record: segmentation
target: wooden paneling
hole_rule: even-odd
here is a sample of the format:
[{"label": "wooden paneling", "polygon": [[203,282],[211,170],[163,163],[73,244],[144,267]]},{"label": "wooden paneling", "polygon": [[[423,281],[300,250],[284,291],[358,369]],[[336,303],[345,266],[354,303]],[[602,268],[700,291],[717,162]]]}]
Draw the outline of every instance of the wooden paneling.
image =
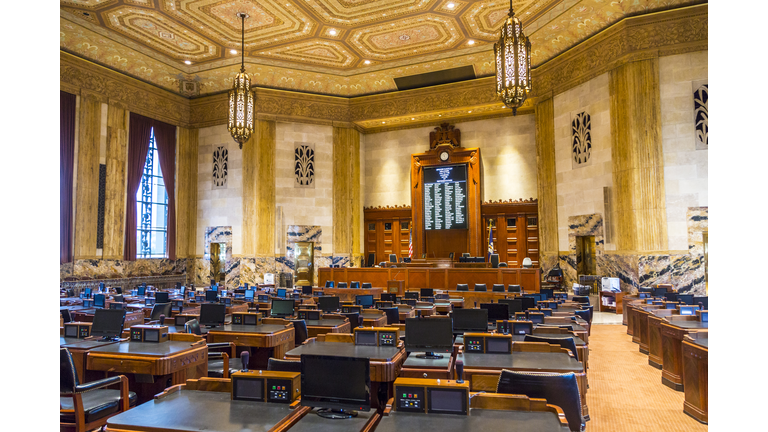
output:
[{"label": "wooden paneling", "polygon": [[83,91],[80,96],[79,131],[77,149],[77,158],[75,208],[74,260],[83,259],[96,259],[96,244],[98,209],[99,158],[101,115],[101,98],[93,93]]},{"label": "wooden paneling", "polygon": [[489,224],[493,223],[494,249],[499,255],[500,262],[506,262],[509,268],[520,268],[525,257],[531,258],[534,267],[539,267],[539,250],[538,211],[536,199],[522,202],[496,203],[487,203],[482,205],[483,223],[483,237],[482,241],[486,251],[484,255],[487,259],[487,248],[489,232]]},{"label": "wooden paneling", "polygon": [[195,254],[197,226],[197,206],[198,142],[198,129],[178,128],[178,145],[179,153],[177,158],[178,162],[177,201],[177,258],[193,258]]},{"label": "wooden paneling", "polygon": [[[411,210],[407,207],[399,208],[364,208],[364,225],[365,233],[364,256],[367,265],[368,254],[375,253],[375,259],[374,264],[384,261],[388,261],[390,252],[396,254],[399,259],[408,256],[408,242],[409,238],[408,227],[411,221]],[[401,228],[404,223],[406,228]],[[418,256],[414,252],[414,257]]]},{"label": "wooden paneling", "polygon": [[116,102],[110,101],[108,108],[107,130],[106,167],[104,218],[103,258],[119,260],[123,259],[126,194],[127,128],[127,113],[123,106]]},{"label": "wooden paneling", "polygon": [[455,260],[458,260],[462,253],[469,251],[469,247],[468,230],[464,229],[454,229],[450,230],[424,230],[427,248],[426,252],[428,258],[447,258],[451,252],[455,253]]}]

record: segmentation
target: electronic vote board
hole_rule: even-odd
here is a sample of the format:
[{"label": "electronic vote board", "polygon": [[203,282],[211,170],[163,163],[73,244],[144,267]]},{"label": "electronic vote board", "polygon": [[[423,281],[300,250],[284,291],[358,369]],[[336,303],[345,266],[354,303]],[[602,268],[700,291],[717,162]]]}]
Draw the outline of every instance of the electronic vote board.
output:
[{"label": "electronic vote board", "polygon": [[458,229],[467,229],[467,183],[467,164],[456,165],[432,167],[424,167],[423,172],[424,207],[424,218],[425,230]]}]

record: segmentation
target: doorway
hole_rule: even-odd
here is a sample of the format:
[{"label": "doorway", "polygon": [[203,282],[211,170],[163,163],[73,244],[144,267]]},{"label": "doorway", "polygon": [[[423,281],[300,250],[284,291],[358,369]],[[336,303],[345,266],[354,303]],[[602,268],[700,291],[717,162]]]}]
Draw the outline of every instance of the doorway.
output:
[{"label": "doorway", "polygon": [[313,264],[314,260],[314,242],[296,242],[294,245],[294,264],[295,266],[297,279],[294,286],[313,286],[314,274],[314,268]]},{"label": "doorway", "polygon": [[578,275],[596,275],[596,265],[595,236],[576,236],[576,269]]}]

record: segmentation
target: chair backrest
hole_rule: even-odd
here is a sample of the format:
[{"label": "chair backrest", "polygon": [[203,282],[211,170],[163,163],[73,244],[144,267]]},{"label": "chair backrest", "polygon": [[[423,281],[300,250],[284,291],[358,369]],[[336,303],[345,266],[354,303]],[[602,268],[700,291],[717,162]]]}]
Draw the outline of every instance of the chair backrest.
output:
[{"label": "chair backrest", "polygon": [[457,284],[456,289],[458,291],[469,291],[468,284]]},{"label": "chair backrest", "polygon": [[194,334],[197,335],[201,335],[201,331],[199,322],[197,319],[193,319],[188,321],[184,324],[186,333]]},{"label": "chair backrest", "polygon": [[334,282],[332,281],[326,281],[325,286],[325,288],[333,288],[334,286]]},{"label": "chair backrest", "polygon": [[301,373],[301,361],[293,360],[280,360],[282,359],[268,358],[268,369],[266,370],[272,371],[293,372],[297,372]]},{"label": "chair backrest", "polygon": [[114,295],[113,297],[113,301],[115,302],[122,303],[124,302],[124,298],[123,295]]},{"label": "chair backrest", "polygon": [[504,285],[502,284],[493,284],[492,287],[492,291],[495,292],[504,292]]},{"label": "chair backrest", "polygon": [[678,293],[674,292],[668,292],[664,294],[665,300],[670,302],[674,302],[678,301]]},{"label": "chair backrest", "polygon": [[470,257],[470,253],[462,253],[462,257],[465,258],[466,258]]},{"label": "chair backrest", "polygon": [[367,266],[370,267],[374,267],[375,261],[375,253],[369,253],[368,255]]},{"label": "chair backrest", "polygon": [[487,287],[486,284],[474,284],[473,290],[476,291],[480,291],[484,292],[487,291]]},{"label": "chair backrest", "polygon": [[353,329],[359,326],[359,316],[360,314],[356,312],[352,312],[348,313],[341,313],[341,314],[349,319],[352,330]]},{"label": "chair backrest", "polygon": [[380,309],[386,314],[387,318],[387,324],[390,325],[395,324],[399,324],[399,309],[396,307],[392,307],[390,308],[386,308]]},{"label": "chair backrest", "polygon": [[573,355],[576,360],[579,360],[574,339],[571,337],[562,337],[564,338],[556,337],[545,337],[534,335],[526,335],[524,339],[525,342],[546,342],[546,343],[558,345],[569,350]]},{"label": "chair backrest", "polygon": [[678,301],[679,301],[688,305],[695,305],[694,302],[694,295],[692,294],[678,294]]},{"label": "chair backrest", "polygon": [[498,268],[499,266],[499,255],[497,254],[491,254],[490,257],[490,261],[492,268]]},{"label": "chair backrest", "polygon": [[498,267],[503,268],[509,267],[507,266],[509,265],[505,262],[500,262],[498,266]]},{"label": "chair backrest", "polygon": [[590,323],[591,323],[592,315],[590,311],[588,310],[577,310],[573,312],[575,315],[580,317],[586,321]]},{"label": "chair backrest", "polygon": [[397,258],[396,254],[389,254],[389,262],[393,263],[397,263]]},{"label": "chair backrest", "polygon": [[371,289],[372,287],[372,283],[367,282],[363,282],[362,285],[362,289]]},{"label": "chair backrest", "polygon": [[509,286],[508,284],[508,292],[519,293],[523,292],[522,291],[522,289],[520,285],[514,285],[510,284]]},{"label": "chair backrest", "polygon": [[352,281],[350,284],[350,288],[360,289],[360,282],[358,281]]},{"label": "chair backrest", "polygon": [[60,348],[60,393],[74,393],[75,389],[79,384],[74,362],[70,353],[67,348]]},{"label": "chair backrest", "polygon": [[338,288],[346,288],[348,287],[346,282],[339,282],[338,284]]},{"label": "chair backrest", "polygon": [[70,310],[66,309],[64,309],[60,311],[64,323],[68,323],[72,321],[71,317]]},{"label": "chair backrest", "polygon": [[308,331],[306,321],[302,319],[303,320],[288,320],[293,323],[295,332],[295,345],[297,346],[304,342],[308,337]]},{"label": "chair backrest", "polygon": [[450,252],[449,255],[449,259],[452,260],[454,259],[455,254],[454,252]]},{"label": "chair backrest", "polygon": [[590,303],[589,297],[587,296],[574,296],[576,295],[572,296],[572,299],[574,302],[581,303],[589,305]]},{"label": "chair backrest", "polygon": [[523,260],[522,265],[523,268],[530,268],[533,266],[532,261],[529,257],[525,257]]},{"label": "chair backrest", "polygon": [[159,319],[162,314],[166,317],[171,317],[171,311],[172,303],[168,303],[158,303],[154,304],[150,316],[150,320],[155,320]]},{"label": "chair backrest", "polygon": [[582,416],[582,405],[576,375],[572,373],[561,374],[553,373],[538,373],[516,372],[508,370],[502,370],[497,387],[496,393],[517,394],[525,395],[531,398],[541,398],[546,399],[548,404],[559,406],[563,411],[571,431],[578,432],[584,428],[584,420]]}]

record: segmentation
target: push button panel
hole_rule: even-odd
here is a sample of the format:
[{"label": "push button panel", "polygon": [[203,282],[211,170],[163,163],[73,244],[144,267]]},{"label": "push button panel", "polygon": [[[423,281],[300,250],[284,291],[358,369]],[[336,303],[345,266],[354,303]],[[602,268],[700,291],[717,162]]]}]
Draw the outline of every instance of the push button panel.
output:
[{"label": "push button panel", "polygon": [[478,352],[482,353],[484,350],[483,344],[483,340],[481,339],[465,339],[465,351],[470,352]]},{"label": "push button panel", "polygon": [[267,402],[287,403],[291,403],[291,395],[292,389],[291,382],[287,380],[277,379],[267,379]]},{"label": "push button panel", "polygon": [[380,332],[379,335],[379,346],[396,346],[396,340],[395,335],[394,333],[390,333]]},{"label": "push button panel", "polygon": [[396,387],[396,395],[397,399],[396,408],[398,411],[413,412],[424,412],[425,406],[425,401],[424,388],[414,387]]},{"label": "push button panel", "polygon": [[80,326],[79,329],[80,338],[85,338],[90,336],[90,327],[88,326]]},{"label": "push button panel", "polygon": [[142,331],[139,329],[131,329],[131,341],[142,341]]}]

